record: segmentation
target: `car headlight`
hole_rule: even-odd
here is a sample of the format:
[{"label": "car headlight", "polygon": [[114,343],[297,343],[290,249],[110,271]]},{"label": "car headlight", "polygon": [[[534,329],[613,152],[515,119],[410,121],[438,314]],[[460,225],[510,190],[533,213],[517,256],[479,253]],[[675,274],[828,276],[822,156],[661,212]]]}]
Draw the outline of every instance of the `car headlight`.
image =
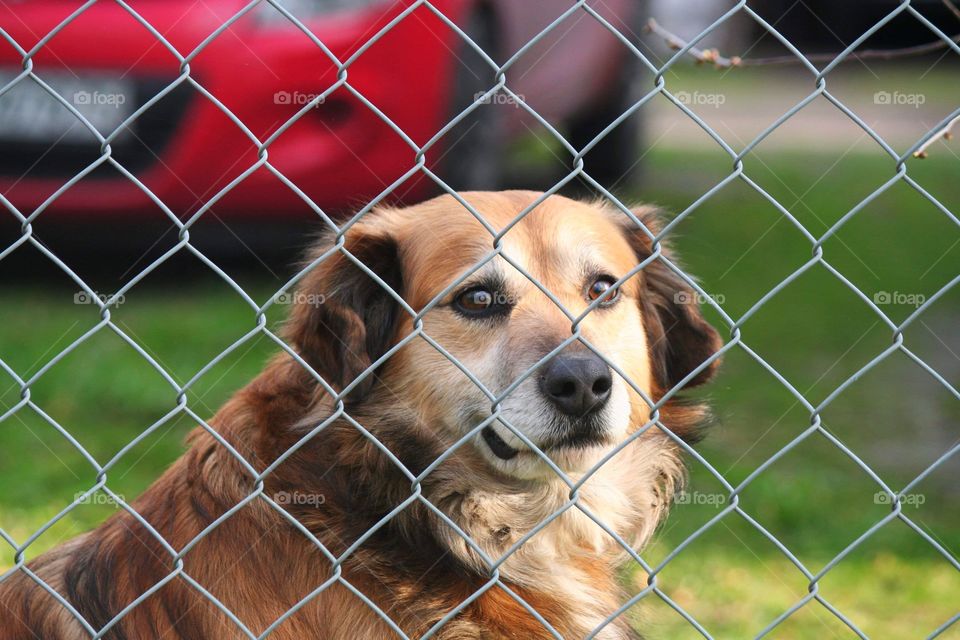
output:
[{"label": "car headlight", "polygon": [[[363,9],[384,2],[384,0],[278,0],[277,3],[302,22],[306,23],[321,17],[337,12]],[[264,0],[253,12],[259,24],[270,26],[293,26],[292,22],[274,6]]]}]

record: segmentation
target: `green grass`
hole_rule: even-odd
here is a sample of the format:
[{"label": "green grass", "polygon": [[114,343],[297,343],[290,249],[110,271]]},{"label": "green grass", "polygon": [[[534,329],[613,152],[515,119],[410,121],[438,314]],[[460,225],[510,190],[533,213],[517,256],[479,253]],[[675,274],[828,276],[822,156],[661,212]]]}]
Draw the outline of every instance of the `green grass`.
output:
[{"label": "green grass", "polygon": [[[159,373],[107,328],[48,368],[31,386],[30,398],[48,417],[25,406],[0,424],[0,528],[21,542],[96,480],[93,468],[50,422],[66,428],[98,462],[104,463],[140,432],[163,418],[176,403],[176,394]],[[742,324],[742,340],[778,371],[810,402],[816,405],[892,343],[892,331],[846,286],[818,264],[788,286]],[[815,574],[891,510],[874,499],[880,487],[859,465],[817,432],[758,475],[741,493],[739,506],[785,545],[809,571]],[[749,638],[807,594],[807,580],[766,537],[737,513],[729,513],[667,564],[656,578],[661,588],[717,638]],[[824,427],[897,491],[957,442],[960,402],[901,353],[896,353],[852,384],[820,413]],[[924,637],[960,609],[960,575],[930,544],[901,521],[889,522],[823,577],[819,593],[874,638]],[[689,268],[734,320],[812,257],[812,244],[764,198],[736,179],[677,225],[674,241]],[[952,220],[901,183],[875,199],[822,245],[827,261],[870,298],[882,291],[930,297],[958,273],[960,232]],[[118,324],[182,384],[254,326],[254,313],[225,284],[204,277],[191,284],[143,283],[112,315]],[[706,390],[720,419],[697,451],[734,486],[810,426],[810,411],[739,347],[727,354],[721,376]],[[745,162],[745,172],[785,206],[817,237],[893,174],[893,163],[879,156],[851,154],[834,166],[838,154],[766,154],[762,147]],[[64,282],[0,290],[0,357],[24,379],[32,376],[100,320],[94,306],[71,304],[75,286]],[[731,172],[732,162],[720,153],[680,154],[654,150],[647,158],[645,185],[629,194],[679,212]],[[946,294],[904,332],[905,344],[955,385],[960,376],[959,289]],[[931,473],[914,491],[924,502],[904,509],[916,526],[953,553],[960,552],[960,500],[957,459]],[[181,416],[160,425],[110,470],[110,488],[130,499],[139,493],[182,451],[182,438],[193,425]],[[645,557],[654,566],[725,507],[726,490],[705,465],[692,460],[690,492],[700,503],[678,505]],[[208,415],[258,371],[275,347],[260,337],[242,346],[194,382],[188,400],[198,413]],[[960,210],[956,158],[939,154],[923,162],[910,162],[910,175],[952,210]],[[772,638],[847,638],[853,634],[815,601],[791,617]],[[28,558],[99,523],[113,508],[86,504],[44,533],[29,549]],[[652,595],[639,613],[650,638],[698,637],[689,624]],[[20,387],[0,372],[0,413],[20,402]],[[260,302],[282,283],[259,281],[249,288]],[[914,309],[909,303],[882,307],[898,323]],[[724,318],[709,310],[710,319],[729,337]],[[637,570],[629,578],[641,589],[647,577]],[[4,551],[0,567],[11,564],[12,553]]]},{"label": "green grass", "polygon": [[[742,325],[742,339],[816,406],[893,342],[892,331],[846,286],[819,264],[787,286]],[[890,511],[889,505],[876,503],[879,486],[859,465],[821,434],[815,433],[758,475],[740,494],[740,507],[785,544],[814,575]],[[898,491],[959,440],[960,402],[901,352],[892,354],[822,409],[823,426]],[[666,566],[658,578],[665,589],[717,638],[751,637],[806,594],[808,581],[769,540],[737,513],[730,513]],[[899,520],[886,524],[821,580],[821,594],[873,638],[924,637],[960,609],[960,574],[921,536]],[[812,257],[812,244],[751,187],[736,179],[677,226],[675,240],[691,270],[734,320]],[[902,183],[876,198],[822,245],[826,261],[870,298],[883,292],[931,297],[958,274],[960,232],[952,220]],[[721,422],[697,450],[734,486],[810,426],[810,412],[742,349],[728,354],[721,375],[708,391]],[[836,156],[762,152],[745,161],[745,172],[818,237],[894,173],[893,162],[877,156],[850,155],[828,172]],[[648,187],[632,195],[679,212],[732,171],[730,162],[720,154],[690,157],[651,153]],[[955,458],[931,474],[912,491],[918,504],[904,508],[913,522],[955,555],[960,551],[960,500],[955,481],[960,466]],[[960,332],[956,323],[960,292],[952,289],[905,330],[904,343],[955,385],[960,371]],[[656,545],[645,554],[654,565],[727,504],[677,504]],[[951,186],[960,161],[944,155],[910,163],[911,175],[946,206],[957,211],[958,193]],[[799,638],[853,637],[852,633],[816,602],[790,618],[772,637]],[[688,624],[663,604],[650,607],[656,638],[696,637]],[[692,463],[690,491],[703,502],[726,498],[724,487],[703,464]],[[915,307],[905,304],[882,307],[895,322],[903,321]]]},{"label": "green grass", "polygon": [[[97,462],[104,464],[140,432],[164,419],[176,404],[176,392],[153,367],[109,328],[103,328],[48,369],[31,387],[30,398],[46,416],[27,405],[0,424],[0,487],[6,489],[0,497],[0,525],[17,540],[22,540],[95,482],[95,468],[58,432],[56,424],[69,431]],[[203,367],[253,327],[253,312],[227,287],[205,279],[201,284],[183,289],[149,288],[132,292],[113,313],[113,320],[182,385]],[[4,330],[0,336],[0,358],[25,378],[33,375],[51,359],[99,323],[98,311],[93,305],[72,305],[72,294],[65,286],[5,291],[2,296]],[[181,414],[157,425],[152,433],[120,459],[110,473],[110,488],[129,499],[137,495],[183,450],[182,440],[193,424]],[[258,336],[240,347],[191,385],[187,402],[202,415],[211,416],[225,399],[254,376],[272,351],[266,339]],[[101,505],[83,505],[36,541],[36,553],[97,524],[112,507]],[[19,387],[5,374],[0,394],[0,410],[6,410],[21,400]],[[258,291],[265,300],[269,293],[261,286]],[[5,552],[0,565],[10,560]]]}]

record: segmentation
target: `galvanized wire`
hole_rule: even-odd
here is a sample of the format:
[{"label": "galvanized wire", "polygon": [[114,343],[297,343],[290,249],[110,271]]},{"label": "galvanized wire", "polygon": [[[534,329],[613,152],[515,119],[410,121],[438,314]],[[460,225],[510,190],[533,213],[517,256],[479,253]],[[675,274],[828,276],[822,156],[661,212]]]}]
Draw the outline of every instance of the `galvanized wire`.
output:
[{"label": "galvanized wire", "polygon": [[[959,571],[959,559],[904,514],[901,498],[960,450],[960,444],[947,451],[899,491],[887,485],[871,467],[821,424],[822,413],[848,386],[896,352],[902,353],[959,401],[960,391],[905,345],[903,331],[960,280],[958,275],[898,325],[825,257],[823,243],[879,195],[903,181],[960,228],[960,219],[908,175],[907,158],[960,113],[958,108],[901,155],[827,88],[827,75],[871,36],[900,14],[912,16],[959,54],[959,46],[905,0],[821,69],[742,0],[738,2],[662,64],[653,63],[638,47],[637,34],[621,32],[584,0],[576,1],[501,65],[428,0],[414,0],[345,60],[338,57],[278,0],[252,0],[223,23],[190,52],[182,53],[124,0],[115,1],[179,62],[179,75],[110,132],[101,132],[35,71],[33,59],[53,37],[97,2],[88,0],[27,51],[0,27],[0,35],[22,58],[22,72],[0,88],[0,97],[20,83],[34,82],[71,113],[100,144],[100,156],[68,180],[33,211],[22,212],[0,193],[0,205],[20,222],[21,237],[0,252],[0,261],[25,243],[32,246],[72,279],[100,310],[100,321],[25,379],[0,358],[0,367],[20,388],[20,400],[0,416],[0,424],[21,410],[32,410],[75,447],[96,473],[96,482],[21,543],[0,528],[0,537],[13,549],[15,565],[0,577],[0,582],[19,572],[28,576],[61,604],[93,639],[102,638],[147,597],[179,577],[216,606],[246,638],[264,639],[317,595],[339,583],[368,606],[401,638],[408,637],[393,619],[345,577],[342,564],[400,511],[417,501],[448,525],[486,565],[488,581],[419,637],[430,638],[473,601],[496,585],[522,606],[556,639],[562,636],[503,580],[499,567],[524,544],[567,510],[576,509],[596,523],[648,575],[647,584],[588,635],[591,639],[637,603],[653,594],[686,620],[702,637],[711,638],[710,632],[659,586],[659,573],[698,538],[734,513],[769,541],[808,580],[808,593],[757,633],[762,638],[814,599],[862,639],[866,633],[820,594],[820,581],[843,559],[892,519],[904,522]],[[565,346],[577,341],[603,358],[603,354],[583,337],[579,325],[602,301],[597,301],[575,315],[504,250],[503,237],[545,199],[578,178],[595,188],[652,242],[652,254],[622,278],[622,282],[657,261],[673,272],[704,299],[730,331],[725,345],[655,402],[614,363],[607,362],[650,407],[650,420],[575,482],[503,415],[502,400]],[[895,162],[891,177],[817,238],[783,204],[745,173],[743,160],[754,148],[808,104],[821,95],[862,130]],[[793,281],[815,266],[822,266],[866,304],[891,331],[891,344],[816,404],[744,341],[741,330],[745,322]],[[862,470],[889,499],[892,511],[852,542],[816,573],[808,569],[793,552],[740,505],[740,494],[772,464],[815,434],[827,439]],[[734,318],[663,253],[662,240],[720,190],[738,179],[776,208],[811,245],[811,258],[777,284],[738,318]],[[742,350],[776,380],[808,413],[811,425],[734,487],[711,463],[662,424],[659,410],[694,377],[732,348]],[[571,322],[571,335],[497,395],[423,329],[423,316],[479,268],[499,256],[532,282]],[[726,489],[726,506],[670,552],[654,567],[579,500],[579,489],[615,454],[651,429],[659,429]],[[811,91],[738,151],[668,89],[665,74],[694,47],[737,14],[749,17],[790,51],[810,74]],[[423,174],[463,206],[490,234],[491,251],[464,272],[418,312],[345,247],[345,233],[413,175]],[[187,391],[205,374],[237,349],[263,335],[307,370],[333,399],[333,412],[260,473],[187,404]],[[412,319],[412,331],[338,393],[302,357],[267,326],[266,312],[306,275],[336,253],[342,255],[379,284]],[[98,630],[27,566],[26,552],[40,536],[99,490],[107,494],[151,535],[169,556],[170,572]],[[658,96],[663,96],[701,128],[731,160],[731,171],[656,234],[585,169],[584,156],[628,117]],[[569,488],[568,500],[560,509],[520,538],[499,558],[490,557],[468,534],[423,495],[422,482],[452,454],[497,420],[540,457]],[[195,421],[221,445],[249,476],[254,490],[180,549],[174,549],[149,523],[107,485],[108,472],[133,447],[182,413]],[[518,59],[566,21],[588,17],[609,30],[654,78],[649,91],[578,150],[511,88],[507,75]],[[389,31],[421,7],[431,12],[489,65],[494,83],[421,146],[350,83],[350,67]],[[243,612],[233,612],[184,570],[184,556],[202,539],[253,500],[261,500],[295,528],[330,562],[332,575],[258,635],[242,623]],[[490,403],[490,414],[417,475],[406,468],[400,459],[346,411],[345,396],[402,347],[419,338],[429,344],[480,389]],[[190,62],[235,23],[259,5],[269,5],[309,39],[336,66],[336,80],[262,141],[191,73]],[[505,94],[544,128],[570,156],[571,170],[499,231],[426,165],[427,155],[452,129],[499,92]],[[336,420],[347,420],[410,480],[409,496],[337,556],[264,490],[264,480],[287,459]],[[112,295],[101,300],[83,278],[34,237],[33,222],[60,196],[102,165],[111,165],[154,202],[178,230],[178,243],[137,273]],[[113,156],[111,143],[141,115],[180,85],[187,84],[237,126],[257,149],[257,159],[184,221]],[[339,225],[270,161],[269,147],[302,117],[338,89],[345,90],[383,121],[411,150],[411,167],[349,219]],[[62,426],[33,401],[31,389],[55,364],[102,330],[110,330],[130,346],[176,391],[176,406],[140,434],[102,465]],[[294,276],[261,305],[190,241],[190,228],[239,183],[262,166],[308,205],[335,235],[334,245]],[[181,385],[133,338],[112,320],[110,307],[159,266],[182,250],[194,255],[230,286],[253,311],[253,327]],[[936,638],[960,620],[959,612],[926,636]]]}]

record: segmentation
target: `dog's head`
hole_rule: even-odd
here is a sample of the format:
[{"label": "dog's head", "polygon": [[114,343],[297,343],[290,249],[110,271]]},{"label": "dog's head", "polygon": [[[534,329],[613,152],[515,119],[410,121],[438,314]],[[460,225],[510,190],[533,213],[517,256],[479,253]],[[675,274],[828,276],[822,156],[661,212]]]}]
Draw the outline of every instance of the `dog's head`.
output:
[{"label": "dog's head", "polygon": [[[718,335],[700,315],[693,290],[658,257],[619,285],[653,251],[649,236],[623,213],[602,205],[551,196],[514,224],[515,217],[541,194],[526,192],[462,193],[489,228],[449,195],[410,208],[376,210],[349,228],[339,249],[330,237],[314,248],[315,267],[304,277],[288,332],[302,358],[338,391],[348,388],[347,407],[369,401],[403,404],[421,428],[435,431],[447,443],[475,431],[471,442],[486,464],[512,477],[535,478],[552,472],[529,444],[536,446],[564,471],[581,471],[593,465],[634,430],[648,423],[649,406],[637,389],[654,400],[689,376],[686,386],[698,385],[711,377],[717,362],[702,366],[720,347]],[[639,207],[635,213],[654,232],[658,227],[653,210]]]}]

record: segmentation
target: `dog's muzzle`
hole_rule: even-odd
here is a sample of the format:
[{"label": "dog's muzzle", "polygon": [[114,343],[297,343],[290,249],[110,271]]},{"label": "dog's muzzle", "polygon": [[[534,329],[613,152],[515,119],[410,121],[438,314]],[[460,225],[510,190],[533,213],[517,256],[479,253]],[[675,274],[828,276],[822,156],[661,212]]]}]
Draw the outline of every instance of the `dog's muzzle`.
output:
[{"label": "dog's muzzle", "polygon": [[[605,443],[609,434],[602,410],[609,401],[613,385],[611,370],[604,360],[591,352],[560,353],[545,364],[539,379],[540,393],[557,412],[550,430],[552,434],[537,444],[542,451],[559,448],[584,448]],[[504,440],[491,425],[481,430],[481,437],[494,455],[504,461],[511,460],[520,452]]]},{"label": "dog's muzzle", "polygon": [[575,420],[583,420],[600,411],[606,404],[610,397],[613,384],[610,368],[602,358],[591,352],[583,353],[561,353],[548,362],[540,379],[540,389],[542,394],[556,409]]}]

